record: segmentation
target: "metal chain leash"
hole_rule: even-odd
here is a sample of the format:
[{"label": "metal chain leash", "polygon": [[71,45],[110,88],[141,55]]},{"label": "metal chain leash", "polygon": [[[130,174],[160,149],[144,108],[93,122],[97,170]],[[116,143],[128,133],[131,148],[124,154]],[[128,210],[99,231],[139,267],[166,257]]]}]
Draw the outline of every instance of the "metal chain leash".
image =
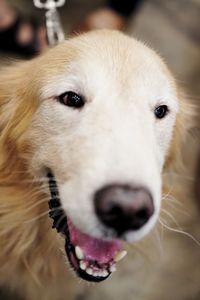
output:
[{"label": "metal chain leash", "polygon": [[63,41],[64,41],[65,37],[63,29],[61,23],[59,14],[57,10],[57,8],[61,7],[65,4],[65,0],[33,0],[34,6],[40,9],[44,9],[46,10],[45,14],[46,24],[48,43],[52,46],[55,45]]}]

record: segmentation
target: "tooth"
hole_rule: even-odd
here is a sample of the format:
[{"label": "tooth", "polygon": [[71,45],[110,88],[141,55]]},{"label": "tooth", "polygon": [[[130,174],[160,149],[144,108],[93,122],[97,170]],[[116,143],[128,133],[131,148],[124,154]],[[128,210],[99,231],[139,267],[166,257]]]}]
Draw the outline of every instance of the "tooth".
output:
[{"label": "tooth", "polygon": [[116,270],[116,266],[115,265],[111,265],[113,266],[109,266],[111,267],[109,268],[111,273],[115,272]]},{"label": "tooth", "polygon": [[99,277],[100,277],[100,271],[95,271],[94,276]]},{"label": "tooth", "polygon": [[78,259],[81,260],[84,258],[84,254],[82,249],[78,246],[75,247],[75,252]]},{"label": "tooth", "polygon": [[86,273],[90,274],[88,275],[93,275],[93,270],[91,268],[87,268],[86,271]]},{"label": "tooth", "polygon": [[109,273],[107,272],[109,271],[105,270],[103,271],[102,272],[102,277],[107,277]]},{"label": "tooth", "polygon": [[80,267],[82,270],[86,270],[87,266],[85,262],[84,261],[80,261]]},{"label": "tooth", "polygon": [[104,275],[104,271],[101,271],[101,277],[106,277]]},{"label": "tooth", "polygon": [[93,274],[93,276],[98,277],[99,275],[98,271],[94,271]]},{"label": "tooth", "polygon": [[116,262],[120,261],[121,260],[127,255],[127,251],[125,250],[123,250],[119,252],[115,255],[114,260]]},{"label": "tooth", "polygon": [[98,276],[101,277],[102,277],[102,271],[100,269],[98,272]]}]

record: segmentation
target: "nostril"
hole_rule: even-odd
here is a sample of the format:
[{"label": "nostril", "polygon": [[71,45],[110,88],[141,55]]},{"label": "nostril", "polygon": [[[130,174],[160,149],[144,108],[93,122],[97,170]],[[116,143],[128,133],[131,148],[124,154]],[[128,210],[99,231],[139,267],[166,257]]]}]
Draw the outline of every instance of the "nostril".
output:
[{"label": "nostril", "polygon": [[121,215],[122,211],[121,207],[117,205],[113,205],[113,207],[111,207],[108,213],[109,216],[115,218],[117,216]]},{"label": "nostril", "polygon": [[141,228],[149,219],[153,215],[154,209],[152,197],[148,190],[144,188],[133,188],[128,186],[120,185],[114,185],[112,186],[108,186],[96,192],[94,199],[95,209],[97,215],[101,221],[105,225],[115,230],[119,236],[125,232],[131,230],[137,230]]},{"label": "nostril", "polygon": [[106,211],[99,209],[96,210],[98,215],[99,215],[104,222],[111,223],[118,219],[119,217],[122,213],[121,207],[118,205],[111,204],[111,207],[110,205],[107,211]]},{"label": "nostril", "polygon": [[140,210],[136,212],[135,217],[141,220],[146,220],[148,218],[149,214],[149,212],[147,208],[144,208],[140,209]]},{"label": "nostril", "polygon": [[141,228],[149,219],[151,215],[148,209],[147,208],[143,208],[141,209],[137,211],[136,210],[134,217],[132,214],[132,228],[137,229]]}]

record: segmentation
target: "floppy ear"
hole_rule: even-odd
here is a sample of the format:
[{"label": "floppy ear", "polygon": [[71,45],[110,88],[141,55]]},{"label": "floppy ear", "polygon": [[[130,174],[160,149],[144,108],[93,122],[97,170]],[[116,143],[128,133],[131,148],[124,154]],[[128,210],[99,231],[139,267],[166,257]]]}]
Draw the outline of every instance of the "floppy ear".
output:
[{"label": "floppy ear", "polygon": [[0,75],[0,179],[7,180],[5,179],[11,176],[15,173],[14,170],[18,169],[19,164],[21,164],[21,158],[18,153],[24,153],[24,151],[20,151],[24,146],[24,134],[31,121],[34,112],[38,105],[37,100],[38,98],[34,91],[34,79],[31,72],[33,63],[35,61],[25,62],[19,63],[11,67],[6,67]]},{"label": "floppy ear", "polygon": [[192,134],[195,129],[197,124],[196,119],[197,119],[196,106],[188,100],[181,90],[178,90],[177,95],[178,93],[179,105],[179,112],[178,112],[175,126],[171,144],[169,151],[169,152],[165,165],[165,169],[169,168],[173,166],[173,169],[179,169],[184,167],[183,157],[184,153],[184,149],[185,149],[187,145],[194,142],[194,138],[193,134]]}]

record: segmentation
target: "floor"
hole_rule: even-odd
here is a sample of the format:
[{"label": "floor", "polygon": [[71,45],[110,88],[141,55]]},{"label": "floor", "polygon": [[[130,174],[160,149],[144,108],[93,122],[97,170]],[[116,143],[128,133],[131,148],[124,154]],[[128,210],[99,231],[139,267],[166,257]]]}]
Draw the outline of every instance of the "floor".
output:
[{"label": "floor", "polygon": [[[148,45],[155,49],[162,56],[176,76],[177,80],[184,86],[187,91],[190,98],[200,102],[200,43],[200,32],[199,28],[200,10],[200,0],[147,0],[144,4],[136,16],[130,18],[126,32],[130,35],[144,41]],[[86,0],[72,0],[67,2],[61,12],[66,34],[68,34],[73,26],[91,10],[101,5],[103,1],[99,0],[92,1]],[[22,7],[25,12],[34,10],[30,2],[23,0],[12,1],[17,6]],[[17,300],[16,296],[10,297],[2,292],[0,292],[0,300]],[[33,13],[38,13],[35,9]],[[1,57],[0,62],[3,61]]]}]

